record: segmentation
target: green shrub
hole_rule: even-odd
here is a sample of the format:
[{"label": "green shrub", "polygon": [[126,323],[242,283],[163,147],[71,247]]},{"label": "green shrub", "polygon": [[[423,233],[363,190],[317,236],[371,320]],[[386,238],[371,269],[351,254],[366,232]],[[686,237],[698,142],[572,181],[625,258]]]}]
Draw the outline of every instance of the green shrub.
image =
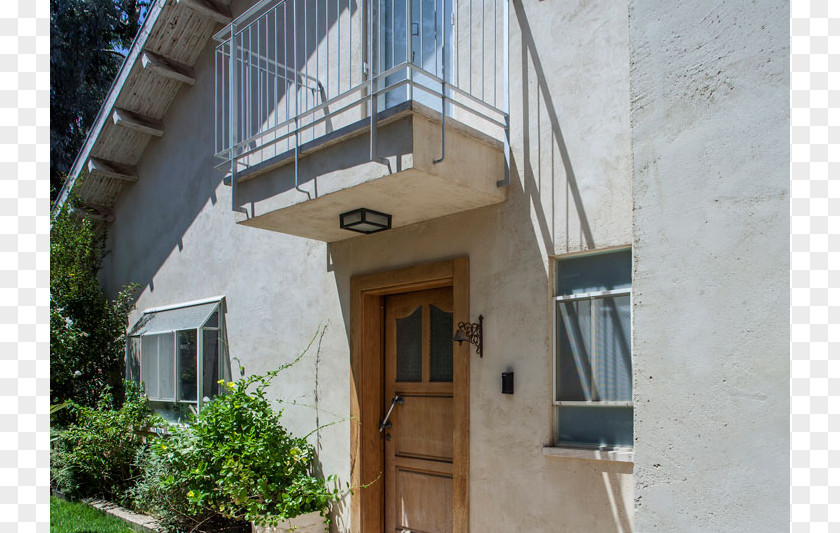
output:
[{"label": "green shrub", "polygon": [[[169,438],[156,438],[140,451],[137,460],[141,473],[136,483],[129,491],[133,506],[136,510],[154,516],[165,530],[174,532],[187,531],[197,532],[219,530],[234,531],[238,521],[224,519],[211,510],[205,510],[198,512],[191,510],[187,495],[189,479],[188,472],[195,460],[193,451],[188,442],[188,432],[177,431]],[[247,522],[242,522],[238,524],[243,531],[250,531]]]},{"label": "green shrub", "polygon": [[[105,253],[105,235],[88,219],[71,214],[71,206],[67,205],[57,216],[53,217],[50,235],[50,389],[51,403],[60,403],[69,400],[88,407],[95,407],[101,392],[109,386],[118,406],[122,403],[125,348],[125,330],[128,314],[134,306],[133,300],[137,285],[125,286],[113,302],[107,298],[99,283],[98,276]],[[69,413],[61,412],[57,417],[59,423],[67,423]]]},{"label": "green shrub", "polygon": [[136,457],[144,442],[139,430],[149,426],[163,424],[163,420],[151,412],[144,397],[135,385],[126,382],[125,401],[119,409],[113,409],[113,398],[107,389],[101,396],[97,409],[73,404],[67,410],[75,420],[65,429],[55,432],[51,453],[51,475],[53,485],[71,498],[100,497],[125,504],[128,489],[137,476]]},{"label": "green shrub", "polygon": [[279,520],[318,510],[325,515],[328,505],[340,495],[338,489],[326,486],[335,479],[331,476],[325,480],[315,474],[315,449],[302,437],[294,437],[282,425],[282,411],[274,411],[265,394],[266,387],[279,372],[289,365],[263,375],[252,376],[224,384],[227,392],[208,403],[189,426],[173,429],[169,439],[156,439],[144,457],[144,476],[133,491],[137,507],[160,517],[171,527],[185,527],[186,523],[200,524],[213,515],[232,521],[253,521],[259,524],[276,524]]}]

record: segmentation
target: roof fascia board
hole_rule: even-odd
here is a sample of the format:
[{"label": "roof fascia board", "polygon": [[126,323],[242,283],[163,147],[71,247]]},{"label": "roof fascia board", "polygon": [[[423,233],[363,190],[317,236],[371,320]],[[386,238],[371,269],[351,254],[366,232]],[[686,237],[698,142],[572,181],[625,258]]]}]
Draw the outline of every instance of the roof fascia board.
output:
[{"label": "roof fascia board", "polygon": [[97,115],[82,147],[72,165],[71,170],[56,199],[53,210],[57,216],[66,202],[75,183],[82,171],[95,143],[111,115],[112,111],[132,69],[142,55],[145,44],[166,3],[166,0],[156,0],[152,5],[142,27],[133,41],[128,54],[122,64],[115,79],[110,88],[106,98]]}]

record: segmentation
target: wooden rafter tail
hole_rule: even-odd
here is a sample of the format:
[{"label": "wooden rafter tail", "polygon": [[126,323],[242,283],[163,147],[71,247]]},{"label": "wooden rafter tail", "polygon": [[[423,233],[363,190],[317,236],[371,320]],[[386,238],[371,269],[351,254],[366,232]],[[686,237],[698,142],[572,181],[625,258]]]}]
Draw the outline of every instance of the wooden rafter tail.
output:
[{"label": "wooden rafter tail", "polygon": [[126,165],[102,159],[91,157],[88,162],[88,170],[91,174],[95,174],[109,178],[123,181],[131,183],[137,182],[139,178],[138,172],[136,167],[130,165]]},{"label": "wooden rafter tail", "polygon": [[143,68],[162,76],[191,86],[195,84],[194,70],[190,67],[171,60],[148,51],[144,51],[141,57]]},{"label": "wooden rafter tail", "polygon": [[112,115],[114,124],[120,126],[142,133],[158,137],[162,137],[164,133],[162,122],[142,116],[127,110],[119,108],[115,108]]},{"label": "wooden rafter tail", "polygon": [[190,8],[198,14],[211,19],[222,24],[228,24],[233,20],[229,9],[225,6],[216,3],[211,0],[178,0],[178,4]]}]

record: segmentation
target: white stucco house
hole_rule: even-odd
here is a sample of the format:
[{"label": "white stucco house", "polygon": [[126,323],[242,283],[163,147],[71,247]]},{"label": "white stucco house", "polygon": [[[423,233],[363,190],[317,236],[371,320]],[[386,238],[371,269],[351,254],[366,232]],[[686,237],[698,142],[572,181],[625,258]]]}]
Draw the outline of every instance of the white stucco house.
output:
[{"label": "white stucco house", "polygon": [[102,281],[111,294],[130,281],[143,285],[129,327],[127,373],[143,381],[154,406],[175,420],[214,394],[218,378],[264,372],[292,359],[322,327],[311,354],[279,377],[271,392],[278,399],[299,401],[284,412],[291,429],[304,433],[325,424],[314,436],[323,471],[359,487],[334,508],[333,530],[344,532],[774,532],[788,529],[788,4],[777,0],[697,2],[642,0],[327,0],[156,0],[72,169],[57,205],[76,193],[107,231],[109,248]]}]

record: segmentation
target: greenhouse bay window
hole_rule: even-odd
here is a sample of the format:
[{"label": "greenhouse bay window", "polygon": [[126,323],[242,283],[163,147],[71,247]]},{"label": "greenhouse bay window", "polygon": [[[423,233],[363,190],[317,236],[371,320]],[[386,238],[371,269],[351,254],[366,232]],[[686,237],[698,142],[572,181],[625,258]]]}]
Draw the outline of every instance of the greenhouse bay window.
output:
[{"label": "greenhouse bay window", "polygon": [[146,310],[128,334],[126,353],[126,373],[128,379],[141,384],[154,410],[172,422],[184,422],[189,412],[200,412],[201,406],[220,392],[220,381],[229,377],[225,354],[223,308],[223,299],[218,298],[210,300]]}]

